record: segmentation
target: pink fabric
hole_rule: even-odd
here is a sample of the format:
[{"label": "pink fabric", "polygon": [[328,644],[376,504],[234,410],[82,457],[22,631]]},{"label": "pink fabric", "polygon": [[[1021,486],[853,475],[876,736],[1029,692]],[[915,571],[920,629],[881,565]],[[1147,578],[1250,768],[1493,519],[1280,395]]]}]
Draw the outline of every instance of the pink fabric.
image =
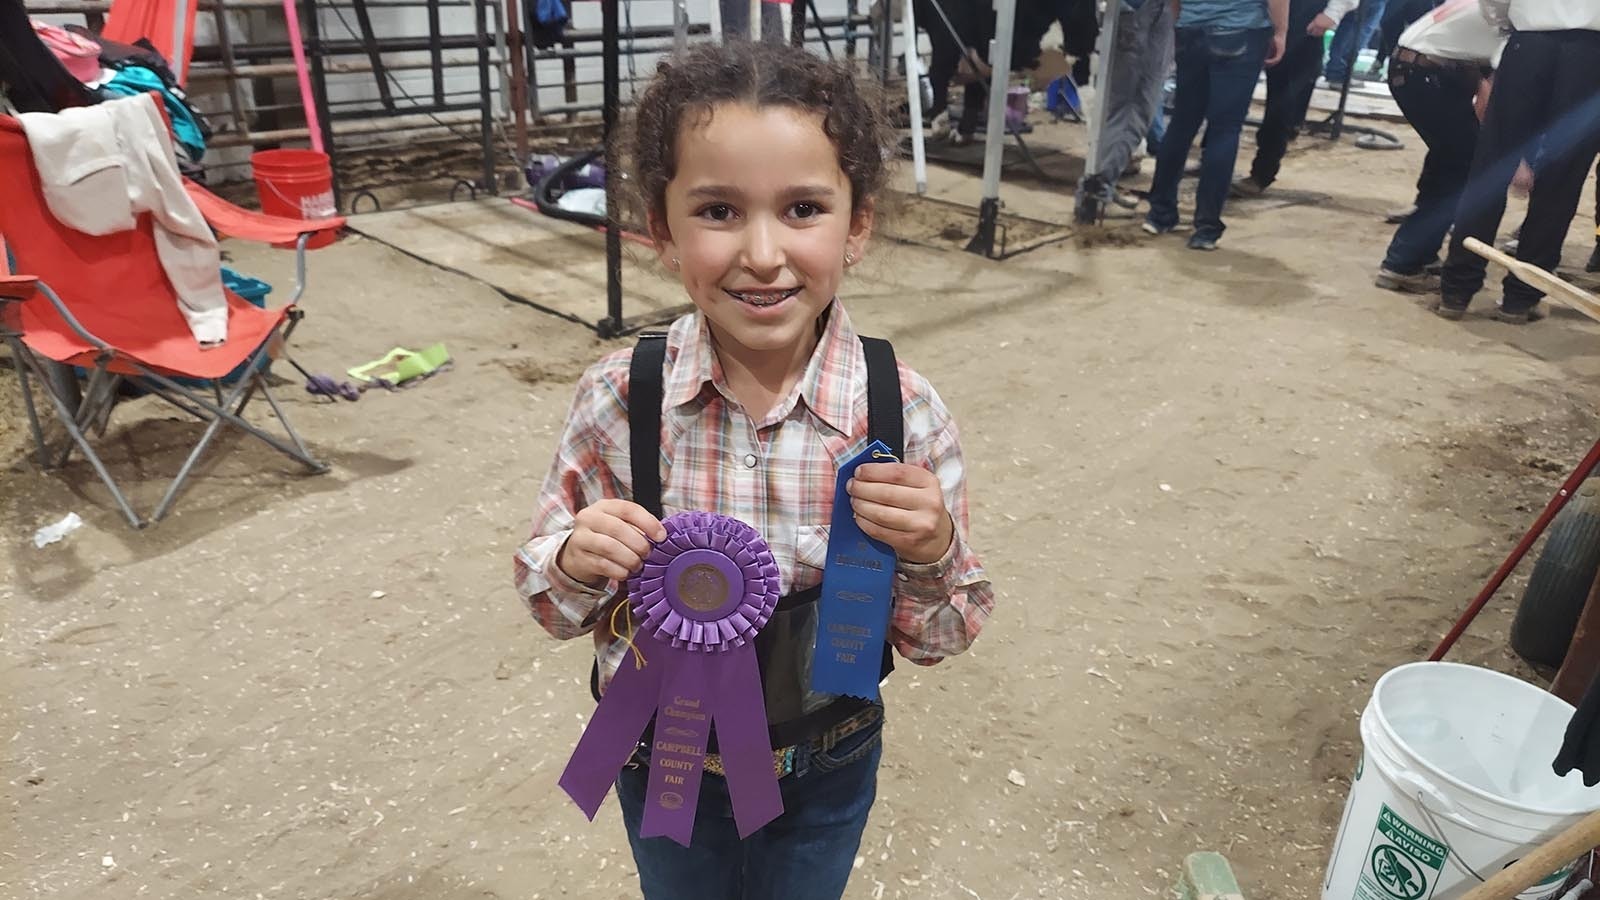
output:
[{"label": "pink fabric", "polygon": [[100,46],[89,39],[61,28],[34,20],[30,20],[36,34],[75,78],[84,83],[99,81],[101,66],[99,60]]}]

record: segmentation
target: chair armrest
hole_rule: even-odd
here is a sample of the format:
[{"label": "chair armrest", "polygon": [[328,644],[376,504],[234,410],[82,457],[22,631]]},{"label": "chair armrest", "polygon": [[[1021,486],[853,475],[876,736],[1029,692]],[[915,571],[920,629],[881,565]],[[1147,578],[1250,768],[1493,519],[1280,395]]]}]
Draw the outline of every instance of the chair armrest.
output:
[{"label": "chair armrest", "polygon": [[38,290],[38,280],[35,276],[0,274],[0,302],[19,302],[31,299]]},{"label": "chair armrest", "polygon": [[293,243],[301,235],[333,231],[343,227],[346,221],[344,217],[309,220],[273,216],[241,208],[215,195],[196,183],[186,179],[185,188],[209,224],[220,233],[236,238],[274,244]]},{"label": "chair armrest", "polygon": [[306,253],[309,240],[319,234],[336,231],[345,225],[345,217],[308,220],[274,216],[243,209],[215,195],[193,181],[185,179],[186,190],[210,225],[220,233],[237,238],[272,244],[294,244],[296,251],[296,287],[288,304],[297,304],[306,286]]}]

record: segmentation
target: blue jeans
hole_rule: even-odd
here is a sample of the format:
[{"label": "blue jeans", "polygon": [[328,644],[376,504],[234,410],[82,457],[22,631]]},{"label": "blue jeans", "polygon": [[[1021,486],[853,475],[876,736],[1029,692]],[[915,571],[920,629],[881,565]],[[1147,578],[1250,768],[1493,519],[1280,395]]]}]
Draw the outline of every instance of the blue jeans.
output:
[{"label": "blue jeans", "polygon": [[1219,238],[1225,229],[1221,214],[1230,189],[1242,129],[1271,38],[1271,29],[1221,30],[1187,27],[1176,30],[1177,87],[1174,112],[1161,143],[1149,201],[1148,223],[1167,231],[1178,225],[1177,191],[1190,148],[1203,122],[1208,134],[1203,149],[1194,223],[1197,237]]},{"label": "blue jeans", "polygon": [[645,767],[624,768],[618,777],[617,793],[645,900],[838,900],[844,892],[875,795],[882,748],[882,720],[827,747],[797,747],[793,772],[779,781],[784,813],[743,841],[739,840],[725,779],[708,774],[703,777],[690,848],[685,848],[666,838],[638,838],[649,772]]},{"label": "blue jeans", "polygon": [[1329,46],[1329,57],[1324,73],[1329,83],[1338,84],[1348,79],[1352,60],[1360,50],[1370,46],[1379,28],[1388,0],[1361,0],[1358,8],[1343,17]]}]

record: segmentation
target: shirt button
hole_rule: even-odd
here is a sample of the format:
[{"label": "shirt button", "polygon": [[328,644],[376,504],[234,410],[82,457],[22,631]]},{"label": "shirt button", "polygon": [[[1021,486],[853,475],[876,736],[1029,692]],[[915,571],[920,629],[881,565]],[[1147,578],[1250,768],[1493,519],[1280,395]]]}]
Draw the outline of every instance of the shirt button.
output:
[{"label": "shirt button", "polygon": [[753,454],[747,454],[744,458],[744,462],[747,468],[755,468],[759,461],[757,456]]}]

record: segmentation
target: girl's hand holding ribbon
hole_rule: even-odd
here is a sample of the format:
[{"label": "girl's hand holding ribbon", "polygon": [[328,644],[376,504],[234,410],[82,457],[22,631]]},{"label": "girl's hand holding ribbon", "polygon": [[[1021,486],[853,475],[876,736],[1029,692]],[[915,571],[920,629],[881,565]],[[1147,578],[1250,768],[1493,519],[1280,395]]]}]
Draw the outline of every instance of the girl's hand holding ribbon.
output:
[{"label": "girl's hand holding ribbon", "polygon": [[902,561],[915,564],[929,564],[939,561],[950,547],[954,534],[954,524],[945,506],[941,484],[932,472],[918,466],[895,462],[862,464],[847,486],[856,520],[865,534],[888,545]]},{"label": "girl's hand holding ribbon", "polygon": [[605,499],[584,508],[575,515],[573,530],[557,556],[556,566],[575,582],[597,588],[609,580],[623,581],[640,569],[651,548],[651,541],[665,540],[666,531],[661,522],[638,504],[620,499]]}]

